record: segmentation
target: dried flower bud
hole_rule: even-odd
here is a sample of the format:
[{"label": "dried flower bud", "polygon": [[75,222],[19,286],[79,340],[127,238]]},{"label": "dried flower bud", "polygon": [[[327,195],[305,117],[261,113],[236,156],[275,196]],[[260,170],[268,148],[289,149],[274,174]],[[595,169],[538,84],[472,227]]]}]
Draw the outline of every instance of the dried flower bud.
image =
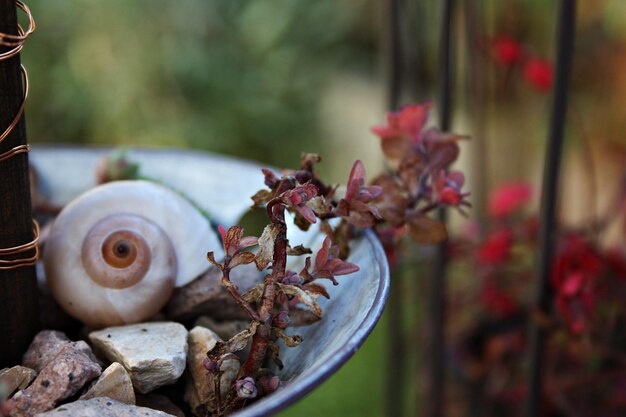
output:
[{"label": "dried flower bud", "polygon": [[265,393],[271,393],[275,391],[280,387],[281,383],[280,378],[277,376],[273,376],[271,377],[264,377],[259,380],[259,383]]},{"label": "dried flower bud", "polygon": [[208,371],[213,374],[215,374],[219,372],[220,365],[218,361],[214,360],[212,360],[207,357],[203,361],[203,367]]},{"label": "dried flower bud", "polygon": [[254,379],[250,377],[247,377],[243,379],[236,381],[235,386],[237,393],[237,397],[244,399],[254,398],[257,394],[257,390]]},{"label": "dried flower bud", "polygon": [[295,286],[301,285],[305,282],[302,276],[293,271],[289,270],[290,271],[286,271],[286,273],[282,280],[282,283],[286,285],[297,285]]}]

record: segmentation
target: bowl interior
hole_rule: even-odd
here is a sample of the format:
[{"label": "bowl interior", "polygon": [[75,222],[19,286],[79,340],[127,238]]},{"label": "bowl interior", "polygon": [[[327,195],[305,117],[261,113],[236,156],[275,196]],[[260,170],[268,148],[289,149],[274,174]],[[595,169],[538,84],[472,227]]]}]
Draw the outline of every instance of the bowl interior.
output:
[{"label": "bowl interior", "polygon": [[[326,285],[331,298],[319,300],[324,312],[324,318],[314,325],[293,329],[305,339],[297,348],[281,348],[281,358],[285,366],[280,379],[291,381],[284,388],[239,412],[237,416],[253,416],[270,415],[284,408],[316,387],[329,377],[351,357],[365,340],[381,315],[388,294],[389,274],[385,254],[372,232],[368,231],[354,241],[349,260],[361,268],[357,273],[340,277],[338,286]],[[200,152],[175,149],[133,149],[128,151],[128,158],[140,164],[140,174],[163,183],[184,194],[211,215],[213,222],[227,226],[235,225],[251,204],[250,196],[264,187],[260,164]],[[97,163],[101,157],[111,152],[110,148],[51,147],[36,146],[30,154],[31,163],[37,171],[43,191],[50,196],[53,203],[63,205],[88,189],[96,186],[94,171]],[[324,237],[313,228],[310,232],[292,231],[289,236],[292,245],[319,246]]]}]

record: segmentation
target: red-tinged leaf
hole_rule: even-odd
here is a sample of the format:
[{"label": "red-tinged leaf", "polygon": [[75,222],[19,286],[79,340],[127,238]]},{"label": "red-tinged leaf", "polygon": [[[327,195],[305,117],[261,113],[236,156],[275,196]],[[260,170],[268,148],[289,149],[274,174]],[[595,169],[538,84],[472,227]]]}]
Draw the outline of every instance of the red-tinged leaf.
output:
[{"label": "red-tinged leaf", "polygon": [[274,242],[279,233],[280,229],[278,225],[273,223],[266,226],[260,238],[258,239],[259,249],[256,254],[255,262],[259,270],[265,269],[273,259],[274,251]]},{"label": "red-tinged leaf", "polygon": [[350,212],[350,205],[348,201],[342,198],[339,202],[335,211],[338,216],[345,217],[349,216]]},{"label": "red-tinged leaf", "polygon": [[353,273],[359,271],[359,267],[356,265],[348,261],[345,261],[339,258],[333,258],[327,263],[326,267],[334,276],[345,275]]},{"label": "red-tinged leaf", "polygon": [[314,283],[308,283],[303,286],[303,288],[311,293],[323,296],[328,299],[330,299],[330,295],[328,293],[326,289],[323,285]]},{"label": "red-tinged leaf", "polygon": [[316,300],[317,296],[316,294],[312,294],[304,289],[291,285],[287,285],[279,283],[277,284],[279,289],[285,294],[291,297],[296,297],[300,303],[306,305],[316,316],[321,317],[323,313],[321,307]]},{"label": "red-tinged leaf", "polygon": [[430,101],[422,104],[414,104],[403,107],[399,113],[398,125],[400,130],[409,134],[410,136],[415,137],[419,134],[428,118],[431,105]]},{"label": "red-tinged leaf", "polygon": [[431,104],[428,102],[421,104],[417,104],[406,106],[399,111],[395,112],[389,112],[387,115],[387,126],[377,126],[372,128],[372,131],[382,139],[385,140],[400,136],[404,136],[417,139],[419,134],[427,120]]},{"label": "red-tinged leaf", "polygon": [[228,265],[230,267],[228,268],[233,268],[239,265],[253,263],[251,262],[255,262],[256,256],[254,253],[250,252],[238,252],[235,256],[234,255]]},{"label": "red-tinged leaf", "polygon": [[221,237],[222,241],[222,242],[226,242],[226,237],[227,231],[223,225],[219,225],[218,227],[218,231]]},{"label": "red-tinged leaf", "polygon": [[218,229],[222,237],[224,248],[226,256],[232,257],[239,249],[239,244],[243,234],[243,227],[239,226],[231,226],[226,232],[221,225]]},{"label": "red-tinged leaf", "polygon": [[330,237],[326,236],[322,246],[319,250],[315,258],[314,270],[318,270],[323,268],[328,260],[329,255],[329,251],[332,243]]},{"label": "red-tinged leaf", "polygon": [[264,182],[266,186],[273,189],[276,185],[278,183],[279,179],[271,170],[264,168],[261,170],[264,175],[265,179]]},{"label": "red-tinged leaf", "polygon": [[360,189],[363,185],[365,180],[365,170],[361,160],[356,160],[352,168],[350,173],[345,196],[345,199],[349,201],[359,195]]},{"label": "red-tinged leaf", "polygon": [[258,244],[258,238],[254,236],[246,236],[248,237],[244,237],[241,239],[239,247],[241,248],[245,248],[253,246]]},{"label": "red-tinged leaf", "polygon": [[312,209],[307,206],[297,206],[293,208],[306,220],[311,224],[315,224],[317,220],[315,214]]},{"label": "red-tinged leaf", "polygon": [[434,219],[421,215],[415,215],[408,219],[409,231],[413,239],[418,243],[431,244],[439,243],[445,241],[448,237],[446,228],[444,224]]},{"label": "red-tinged leaf", "polygon": [[403,136],[392,136],[394,137],[384,138],[381,142],[381,147],[384,154],[387,158],[393,160],[397,160],[401,159],[405,156],[412,151],[414,145],[412,141],[409,137]]},{"label": "red-tinged leaf", "polygon": [[215,266],[221,271],[223,271],[223,265],[215,260],[214,254],[215,253],[211,251],[207,253],[207,258],[209,262]]},{"label": "red-tinged leaf", "polygon": [[429,167],[432,171],[436,171],[448,168],[452,163],[456,161],[459,155],[460,151],[458,144],[454,142],[448,143],[441,143],[433,146],[429,154],[430,154]]},{"label": "red-tinged leaf", "polygon": [[375,199],[381,195],[383,191],[383,187],[376,185],[368,185],[370,186],[365,186],[361,188],[361,193],[360,197],[361,201],[368,202]]},{"label": "red-tinged leaf", "polygon": [[373,227],[376,223],[376,219],[372,213],[368,212],[365,213],[357,211],[351,211],[349,216],[343,218],[347,223],[356,227],[362,228],[366,228]]}]

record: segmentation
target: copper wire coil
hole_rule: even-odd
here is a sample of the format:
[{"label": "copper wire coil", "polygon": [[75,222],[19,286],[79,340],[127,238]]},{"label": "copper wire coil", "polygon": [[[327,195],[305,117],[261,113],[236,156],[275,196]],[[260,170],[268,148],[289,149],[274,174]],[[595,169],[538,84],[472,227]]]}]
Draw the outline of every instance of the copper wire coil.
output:
[{"label": "copper wire coil", "polygon": [[[0,257],[20,255],[16,259],[0,259],[0,270],[6,270],[35,265],[39,258],[39,249],[38,245],[39,241],[40,231],[38,223],[33,218],[34,230],[34,239],[28,243],[8,248],[0,248]],[[27,5],[21,0],[16,0],[16,6],[26,14],[28,21],[28,27],[25,31],[18,23],[17,28],[18,35],[5,34],[0,32],[0,47],[11,48],[7,51],[0,53],[0,61],[4,61],[16,56],[20,53],[29,35],[35,31],[35,22],[31,12]],[[23,100],[16,114],[9,125],[0,136],[0,144],[4,141],[18,124],[24,112],[25,106],[29,91],[28,76],[25,66],[21,65],[21,71],[23,83]],[[7,151],[0,153],[0,163],[16,155],[29,152],[31,148],[28,144],[22,144],[14,147]],[[28,256],[29,251],[33,254]]]},{"label": "copper wire coil", "polygon": [[0,248],[0,257],[4,257],[12,255],[19,255],[34,250],[34,254],[25,258],[21,258],[8,260],[0,259],[0,270],[14,269],[19,267],[35,265],[39,257],[39,250],[38,246],[40,234],[40,230],[39,225],[36,220],[33,219],[34,231],[34,236],[33,240],[27,243],[9,248]]}]

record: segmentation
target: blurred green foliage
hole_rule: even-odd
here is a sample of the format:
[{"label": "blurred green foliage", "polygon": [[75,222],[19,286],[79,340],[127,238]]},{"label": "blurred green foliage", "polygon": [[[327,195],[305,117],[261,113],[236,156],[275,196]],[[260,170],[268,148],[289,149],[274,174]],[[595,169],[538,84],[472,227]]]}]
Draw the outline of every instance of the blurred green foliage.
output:
[{"label": "blurred green foliage", "polygon": [[28,106],[28,126],[30,142],[190,147],[235,155],[281,165],[288,161],[298,161],[301,150],[319,151],[317,141],[320,134],[317,121],[321,88],[335,67],[356,67],[373,55],[377,35],[369,20],[369,1],[303,0],[274,0],[270,1],[226,0],[173,2],[163,0],[54,2],[42,0],[30,0],[29,4],[36,19],[37,29],[24,51],[23,59],[30,73],[31,95]]}]

